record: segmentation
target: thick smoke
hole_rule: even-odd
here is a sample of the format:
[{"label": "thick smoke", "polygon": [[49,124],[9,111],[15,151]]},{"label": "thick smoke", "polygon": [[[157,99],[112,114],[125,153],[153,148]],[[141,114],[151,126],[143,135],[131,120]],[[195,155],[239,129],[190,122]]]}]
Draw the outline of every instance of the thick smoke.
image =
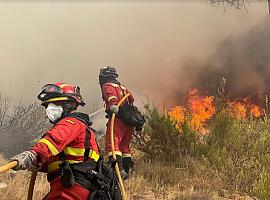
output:
[{"label": "thick smoke", "polygon": [[[210,80],[225,75],[234,90],[237,86],[239,92],[247,93],[246,88],[254,86],[256,78],[264,86],[268,80],[261,78],[261,74],[265,74],[265,67],[268,59],[267,48],[263,49],[264,58],[260,59],[263,54],[254,52],[260,49],[260,45],[267,45],[267,29],[258,25],[267,15],[267,7],[263,3],[250,5],[248,15],[234,9],[224,12],[223,8],[212,7],[205,2],[187,1],[82,1],[77,3],[68,1],[57,1],[53,3],[49,1],[40,1],[39,3],[14,1],[14,3],[2,2],[0,9],[0,21],[1,25],[0,40],[0,65],[1,71],[0,92],[6,94],[16,101],[24,101],[33,102],[42,85],[53,82],[62,81],[79,85],[87,105],[85,110],[90,113],[101,107],[102,103],[98,79],[99,68],[108,65],[116,66],[120,75],[119,79],[132,91],[136,99],[136,104],[143,105],[147,98],[160,106],[170,106],[179,102],[190,88],[204,86]],[[247,82],[245,74],[254,74],[252,81],[249,75]],[[259,73],[257,68],[264,66]],[[260,62],[255,62],[256,58]]]},{"label": "thick smoke", "polygon": [[216,52],[208,59],[200,63],[198,60],[186,60],[183,65],[184,66],[180,76],[179,80],[186,80],[186,77],[193,81],[187,81],[189,84],[185,86],[184,90],[195,88],[199,88],[203,93],[207,93],[211,92],[209,87],[212,83],[214,85],[221,81],[223,77],[226,78],[226,87],[228,98],[237,99],[248,97],[252,98],[253,102],[258,103],[263,103],[265,96],[270,94],[270,41],[269,37],[270,33],[270,22],[268,18],[248,32],[240,37],[229,37],[223,40],[223,41],[217,48]]}]

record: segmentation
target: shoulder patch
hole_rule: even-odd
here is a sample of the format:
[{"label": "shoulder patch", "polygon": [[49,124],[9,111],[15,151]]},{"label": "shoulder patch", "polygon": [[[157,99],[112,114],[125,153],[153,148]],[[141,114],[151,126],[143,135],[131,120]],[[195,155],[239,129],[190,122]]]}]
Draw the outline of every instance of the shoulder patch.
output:
[{"label": "shoulder patch", "polygon": [[76,123],[74,121],[67,119],[66,122],[68,122],[74,125]]}]

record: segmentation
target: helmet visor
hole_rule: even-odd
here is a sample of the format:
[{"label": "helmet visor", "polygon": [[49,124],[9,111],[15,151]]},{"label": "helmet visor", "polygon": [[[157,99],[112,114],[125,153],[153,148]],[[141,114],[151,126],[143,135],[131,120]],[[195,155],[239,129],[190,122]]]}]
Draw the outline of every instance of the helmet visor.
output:
[{"label": "helmet visor", "polygon": [[62,95],[63,94],[63,90],[59,87],[53,84],[48,84],[44,86],[43,85],[41,93],[38,95],[38,99],[42,101],[45,101],[49,99],[54,97],[58,97]]},{"label": "helmet visor", "polygon": [[62,89],[61,87],[60,89],[60,87],[53,84],[48,84],[42,87],[42,91],[45,93],[64,93]]}]

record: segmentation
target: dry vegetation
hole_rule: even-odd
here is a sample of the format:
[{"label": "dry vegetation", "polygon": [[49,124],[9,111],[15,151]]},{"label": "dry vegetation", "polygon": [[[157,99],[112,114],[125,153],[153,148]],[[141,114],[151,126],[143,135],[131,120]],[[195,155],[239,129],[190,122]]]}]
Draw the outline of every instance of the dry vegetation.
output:
[{"label": "dry vegetation", "polygon": [[[171,120],[165,113],[160,113],[156,108],[146,107],[146,114],[148,122],[144,134],[136,136],[133,145],[136,165],[135,170],[130,178],[125,183],[128,199],[133,200],[221,200],[225,199],[238,200],[246,200],[257,199],[268,200],[270,195],[270,191],[269,187],[270,183],[269,166],[270,160],[270,133],[269,135],[270,122],[268,118],[253,120],[240,120],[230,117],[221,111],[217,113],[210,123],[210,132],[208,137],[203,140],[185,123],[177,125],[182,127],[183,133],[180,134],[175,121]],[[25,142],[21,145],[25,147],[29,146],[28,139],[36,137],[31,131],[28,135],[25,131],[28,127],[33,131],[41,131],[45,129],[47,125],[46,123],[42,124],[39,120],[44,120],[40,108],[27,105],[20,104],[17,109],[28,108],[37,108],[25,113],[24,117],[16,115],[12,111],[7,112],[6,117],[0,129],[2,134],[5,129],[13,120],[14,126],[12,130],[23,131],[16,133],[16,140],[22,135],[18,142]],[[5,200],[26,199],[28,187],[28,183],[30,179],[30,172],[23,171],[15,173],[7,172],[0,175],[0,200]],[[35,190],[34,199],[41,199],[45,195],[49,188],[45,175],[39,174],[36,184]],[[13,150],[16,143],[8,141],[13,139],[13,134],[9,137],[5,133],[1,138],[7,137],[4,144],[1,139],[0,152],[5,147],[5,156],[9,158],[8,150],[17,153],[20,149]],[[3,157],[0,160],[0,164],[7,162]],[[18,116],[18,120],[15,124],[13,116]],[[24,123],[20,123],[20,119],[24,119]]]},{"label": "dry vegetation", "polygon": [[[235,194],[233,195],[228,191],[222,189],[222,181],[217,175],[213,177],[214,172],[212,172],[208,169],[203,167],[198,163],[191,159],[188,159],[185,164],[185,168],[166,163],[158,162],[148,162],[142,161],[137,164],[136,170],[131,177],[131,178],[125,181],[125,185],[129,199],[140,200],[154,200],[158,199],[163,200],[214,200],[231,199],[248,200],[252,198],[246,196],[246,197]],[[22,171],[15,173],[11,172],[11,171],[0,175],[0,200],[10,200],[27,199],[28,183],[30,179],[31,172]],[[46,180],[46,176],[40,173],[36,182],[34,195],[34,199],[41,199],[49,189],[49,186]],[[6,162],[3,158],[0,163],[2,164]],[[6,182],[7,187],[1,187]]]}]

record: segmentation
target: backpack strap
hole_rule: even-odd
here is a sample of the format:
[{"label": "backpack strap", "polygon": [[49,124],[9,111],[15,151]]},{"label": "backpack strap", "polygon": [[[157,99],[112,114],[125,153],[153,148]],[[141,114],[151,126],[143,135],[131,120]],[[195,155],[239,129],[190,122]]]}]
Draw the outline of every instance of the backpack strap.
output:
[{"label": "backpack strap", "polygon": [[[89,155],[90,151],[89,144],[89,139],[91,139],[91,133],[90,131],[96,132],[96,130],[90,126],[89,125],[84,119],[75,115],[70,115],[74,118],[80,121],[86,125],[86,132],[85,130],[86,135],[84,143],[85,152],[84,155],[84,161],[88,160]],[[96,141],[96,137],[95,139],[95,143],[96,142],[97,146],[99,153],[101,152],[100,149],[100,148],[97,141]]]},{"label": "backpack strap", "polygon": [[84,161],[88,160],[90,152],[89,144],[89,140],[91,136],[90,133],[89,129],[87,128],[89,127],[86,127],[85,134],[86,134],[84,144],[85,151],[84,154]]},{"label": "backpack strap", "polygon": [[[123,88],[122,88],[120,83],[118,84],[120,89],[121,89],[122,95],[123,96],[122,99],[126,94],[126,93]],[[129,105],[130,103],[127,97],[126,101]]]}]

